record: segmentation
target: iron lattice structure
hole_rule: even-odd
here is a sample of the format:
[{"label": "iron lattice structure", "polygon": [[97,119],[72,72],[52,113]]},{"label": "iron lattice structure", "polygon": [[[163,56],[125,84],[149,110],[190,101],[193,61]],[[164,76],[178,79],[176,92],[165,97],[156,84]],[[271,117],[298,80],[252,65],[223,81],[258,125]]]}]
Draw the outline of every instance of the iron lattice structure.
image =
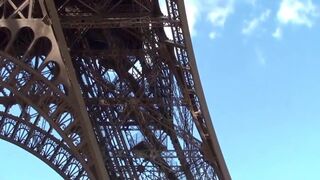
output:
[{"label": "iron lattice structure", "polygon": [[[153,0],[0,0],[0,137],[23,148],[39,158],[55,170],[65,179],[90,179],[94,180],[115,179],[205,179],[226,180],[230,178],[220,150],[207,108],[199,79],[189,34],[183,0],[164,0],[160,2]],[[166,6],[161,11],[159,3]]]}]

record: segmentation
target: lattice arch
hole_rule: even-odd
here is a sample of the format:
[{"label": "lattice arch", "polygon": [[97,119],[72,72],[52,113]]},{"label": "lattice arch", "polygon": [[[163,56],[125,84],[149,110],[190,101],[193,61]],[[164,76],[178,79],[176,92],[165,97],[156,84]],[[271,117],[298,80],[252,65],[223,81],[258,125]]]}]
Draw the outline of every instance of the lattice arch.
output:
[{"label": "lattice arch", "polygon": [[[75,122],[75,118],[70,108],[67,104],[63,105],[66,101],[66,97],[63,91],[57,87],[53,86],[47,78],[47,74],[42,71],[38,72],[31,68],[26,67],[17,59],[1,53],[0,60],[0,138],[1,138],[21,147],[39,158],[59,173],[63,177],[69,179],[88,179],[87,171],[88,167],[85,167],[87,163],[85,155],[75,151],[81,146],[81,138],[77,130],[68,130],[68,128],[74,128],[73,123]],[[37,95],[39,88],[42,88],[42,93]]]},{"label": "lattice arch", "polygon": [[[72,158],[70,150],[63,142],[52,135],[47,134],[48,132],[23,119],[17,117],[0,111],[0,138],[18,146],[31,153],[40,159],[61,175],[64,179],[88,179],[87,175],[84,171],[80,164],[76,159]],[[71,160],[71,162],[67,162]]]},{"label": "lattice arch", "polygon": [[[78,97],[81,93],[74,78],[70,78],[74,72],[72,70],[72,65],[70,61],[66,62],[66,57],[62,55],[60,44],[58,44],[52,23],[52,19],[49,18],[47,1],[29,0],[21,1],[13,1],[0,3],[1,18],[0,23],[0,109],[2,113],[1,120],[4,125],[2,131],[4,132],[2,138],[22,147],[37,156],[54,169],[63,177],[67,179],[98,179],[107,176],[103,163],[104,159],[101,155],[87,114],[84,107]],[[40,147],[30,144],[31,140],[37,142]],[[38,133],[37,138],[32,138],[34,131]],[[23,128],[18,127],[23,123]],[[36,128],[40,128],[41,132]]]}]

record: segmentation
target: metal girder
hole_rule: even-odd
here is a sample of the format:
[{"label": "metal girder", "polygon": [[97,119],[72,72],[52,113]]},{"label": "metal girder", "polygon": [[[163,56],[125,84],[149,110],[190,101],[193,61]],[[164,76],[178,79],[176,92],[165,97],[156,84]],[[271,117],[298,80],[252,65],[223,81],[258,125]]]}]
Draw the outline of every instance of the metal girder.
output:
[{"label": "metal girder", "polygon": [[98,28],[102,29],[115,28],[129,28],[150,27],[169,27],[174,26],[179,24],[181,22],[178,20],[172,20],[166,17],[143,17],[129,18],[131,17],[125,18],[114,18],[116,17],[108,18],[103,18],[96,16],[92,16],[94,17],[82,17],[78,18],[70,17],[65,17],[61,22],[63,28]]},{"label": "metal girder", "polygon": [[[5,104],[1,102],[2,106],[1,111],[4,112],[1,118],[1,138],[5,139],[18,145],[34,154],[56,170],[61,176],[67,179],[105,179],[108,177],[105,169],[100,150],[98,145],[85,108],[81,103],[81,97],[80,90],[77,86],[77,81],[73,71],[72,62],[67,59],[67,52],[60,48],[63,44],[64,35],[58,32],[58,21],[51,12],[56,12],[53,4],[47,4],[47,1],[33,1],[29,0],[21,1],[15,1],[11,0],[2,4],[1,8],[3,15],[0,21],[0,34],[7,39],[1,47],[0,54],[0,80],[1,97],[13,97],[17,99],[14,104]],[[23,126],[23,134],[15,133],[20,131],[20,126]],[[29,14],[28,19],[25,19],[25,14]],[[30,7],[26,8],[28,4]],[[59,47],[57,40],[59,40]]]},{"label": "metal girder", "polygon": [[75,71],[71,61],[71,57],[68,51],[63,32],[54,2],[51,0],[45,0],[45,4],[48,9],[48,14],[52,23],[52,27],[56,37],[57,41],[59,41],[59,49],[62,57],[67,68],[68,74],[68,78],[70,79],[71,87],[70,89],[76,98],[74,99],[78,109],[77,113],[80,113],[80,123],[83,127],[82,136],[86,137],[87,142],[89,145],[88,149],[91,157],[94,164],[94,175],[96,176],[91,178],[105,180],[109,179],[106,169],[104,165],[103,158],[100,148],[97,143],[93,129],[92,125],[88,116],[84,101],[81,94],[80,87],[78,83]]},{"label": "metal girder", "polygon": [[[212,120],[211,120],[208,108],[206,102],[201,84],[200,78],[198,72],[192,45],[189,31],[188,26],[184,2],[183,0],[178,0],[177,6],[179,10],[180,8],[181,17],[184,21],[182,23],[182,28],[184,33],[186,46],[188,55],[190,59],[190,63],[192,75],[195,81],[195,90],[198,96],[201,107],[205,121],[206,126],[208,129],[208,135],[206,135],[207,141],[209,141],[210,149],[211,152],[207,152],[215,159],[212,159],[213,163],[216,163],[220,170],[220,171],[217,172],[221,175],[221,179],[225,179],[227,180],[231,179],[230,175],[229,173],[219,145],[218,142],[217,137],[213,128]],[[209,153],[214,153],[212,154]],[[217,162],[214,161],[219,161]]]}]

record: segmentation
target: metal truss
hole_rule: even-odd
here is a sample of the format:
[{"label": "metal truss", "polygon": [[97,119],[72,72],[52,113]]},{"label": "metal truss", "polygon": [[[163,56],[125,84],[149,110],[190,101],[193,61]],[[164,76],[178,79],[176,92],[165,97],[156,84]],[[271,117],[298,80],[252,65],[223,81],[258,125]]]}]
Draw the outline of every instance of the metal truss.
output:
[{"label": "metal truss", "polygon": [[38,157],[66,179],[202,179],[225,180],[231,179],[229,175],[216,138],[203,94],[196,66],[187,24],[183,0],[164,0],[167,13],[163,14],[158,1],[151,0],[0,0],[0,137],[23,148]]}]

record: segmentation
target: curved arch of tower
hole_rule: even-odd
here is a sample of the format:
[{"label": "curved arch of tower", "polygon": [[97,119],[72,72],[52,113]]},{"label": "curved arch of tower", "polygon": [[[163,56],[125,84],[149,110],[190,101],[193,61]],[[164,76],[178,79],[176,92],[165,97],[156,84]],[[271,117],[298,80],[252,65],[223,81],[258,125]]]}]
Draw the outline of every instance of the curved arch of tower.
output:
[{"label": "curved arch of tower", "polygon": [[226,166],[212,125],[199,78],[191,43],[183,0],[95,0],[2,0],[0,4],[0,138],[16,145],[33,154],[51,167],[65,179],[84,179],[100,180],[109,179],[204,179],[227,180],[231,179]]}]

